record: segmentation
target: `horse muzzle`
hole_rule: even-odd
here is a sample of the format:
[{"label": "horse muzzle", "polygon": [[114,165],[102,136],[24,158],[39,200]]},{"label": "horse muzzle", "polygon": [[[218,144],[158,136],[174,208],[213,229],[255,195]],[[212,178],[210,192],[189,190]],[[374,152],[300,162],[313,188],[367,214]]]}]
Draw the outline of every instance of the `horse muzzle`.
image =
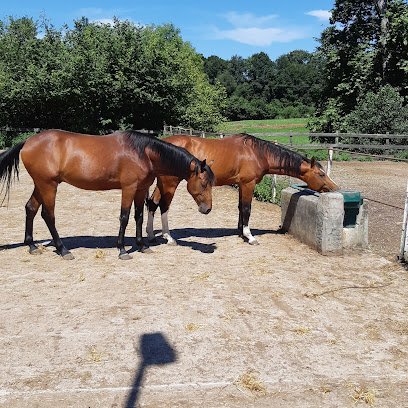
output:
[{"label": "horse muzzle", "polygon": [[210,213],[211,209],[212,208],[205,204],[200,204],[199,207],[199,212],[203,214],[207,214]]}]

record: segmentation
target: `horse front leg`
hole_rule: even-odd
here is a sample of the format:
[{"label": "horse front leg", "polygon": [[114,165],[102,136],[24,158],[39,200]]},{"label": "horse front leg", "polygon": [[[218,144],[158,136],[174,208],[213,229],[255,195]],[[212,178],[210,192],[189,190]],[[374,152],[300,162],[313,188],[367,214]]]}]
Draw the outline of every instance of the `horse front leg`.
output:
[{"label": "horse front leg", "polygon": [[255,181],[249,183],[244,185],[240,185],[240,216],[239,223],[243,222],[242,223],[242,237],[247,240],[249,244],[254,245],[259,245],[258,241],[254,238],[250,230],[249,225],[249,221],[251,210],[251,206],[253,194],[255,186]]},{"label": "horse front leg", "polygon": [[243,230],[242,211],[242,189],[240,185],[239,187],[239,199],[238,208],[239,212],[238,227],[238,233],[239,237],[243,238]]},{"label": "horse front leg", "polygon": [[146,204],[148,212],[148,218],[146,228],[146,232],[148,236],[148,241],[151,242],[156,242],[156,238],[154,232],[154,215],[159,205],[160,200],[161,196],[160,189],[156,186],[151,196],[151,197],[146,200]]},{"label": "horse front leg", "polygon": [[167,245],[177,245],[176,240],[171,236],[168,221],[168,211],[178,185],[182,181],[179,178],[170,176],[162,176],[157,178],[157,185],[148,204],[149,214],[148,218],[147,231],[149,237],[149,241],[154,241],[155,239],[153,228],[153,221],[154,213],[158,205],[161,211],[162,233],[163,238],[167,240]]}]

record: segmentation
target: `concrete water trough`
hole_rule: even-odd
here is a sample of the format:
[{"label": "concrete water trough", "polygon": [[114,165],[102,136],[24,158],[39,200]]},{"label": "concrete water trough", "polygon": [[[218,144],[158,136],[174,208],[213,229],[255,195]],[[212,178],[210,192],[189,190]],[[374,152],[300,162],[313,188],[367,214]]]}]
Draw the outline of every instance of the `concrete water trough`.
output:
[{"label": "concrete water trough", "polygon": [[344,190],[321,194],[309,189],[303,184],[295,184],[282,191],[281,204],[282,212],[281,216],[282,230],[286,232],[325,255],[340,254],[345,250],[360,250],[368,247],[368,204],[358,191],[350,191]]}]

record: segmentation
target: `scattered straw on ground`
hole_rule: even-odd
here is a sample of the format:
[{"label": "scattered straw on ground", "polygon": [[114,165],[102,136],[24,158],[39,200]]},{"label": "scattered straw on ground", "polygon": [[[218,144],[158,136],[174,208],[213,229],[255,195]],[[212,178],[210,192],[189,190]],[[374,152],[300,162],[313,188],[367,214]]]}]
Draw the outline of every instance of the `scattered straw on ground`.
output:
[{"label": "scattered straw on ground", "polygon": [[352,396],[352,400],[353,399],[355,403],[362,402],[367,404],[371,406],[375,403],[375,394],[373,390],[370,390],[364,387],[356,387]]},{"label": "scattered straw on ground", "polygon": [[239,376],[237,380],[233,383],[241,390],[247,390],[254,394],[265,395],[267,391],[266,387],[260,379],[259,380],[258,374],[251,370],[250,370]]}]

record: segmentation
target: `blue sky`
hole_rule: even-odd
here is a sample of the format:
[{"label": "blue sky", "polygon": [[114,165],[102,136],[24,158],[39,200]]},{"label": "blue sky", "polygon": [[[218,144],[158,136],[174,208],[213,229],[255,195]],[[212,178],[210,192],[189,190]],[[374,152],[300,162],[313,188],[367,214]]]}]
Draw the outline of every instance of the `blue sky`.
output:
[{"label": "blue sky", "polygon": [[28,16],[38,20],[43,14],[58,29],[65,23],[72,27],[74,20],[84,16],[93,21],[109,22],[114,16],[144,25],[155,24],[172,23],[179,28],[183,39],[190,42],[197,51],[205,56],[216,55],[227,60],[236,54],[245,58],[257,52],[266,52],[272,60],[292,50],[299,49],[313,51],[317,44],[315,39],[328,24],[329,11],[333,6],[335,0],[318,0],[314,1],[286,0],[282,1],[274,0],[205,0],[201,1],[175,0],[156,0],[144,1],[118,0],[114,2],[102,0],[78,1],[74,0],[61,2],[53,0],[38,1],[32,0],[9,1],[2,4],[0,11],[0,19],[4,20],[9,16],[17,17]]}]

